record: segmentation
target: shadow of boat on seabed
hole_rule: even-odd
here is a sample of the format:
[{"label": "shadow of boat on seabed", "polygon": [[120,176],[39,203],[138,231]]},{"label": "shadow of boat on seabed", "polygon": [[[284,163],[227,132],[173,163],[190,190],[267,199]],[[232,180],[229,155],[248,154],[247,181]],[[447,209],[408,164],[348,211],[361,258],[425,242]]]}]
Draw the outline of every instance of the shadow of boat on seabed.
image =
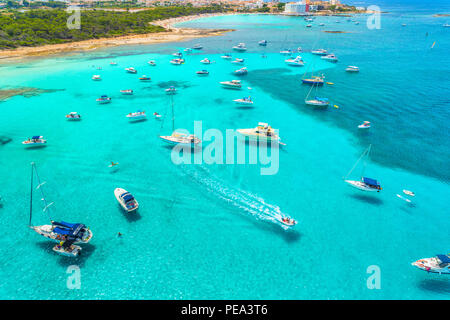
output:
[{"label": "shadow of boat on seabed", "polygon": [[449,296],[450,292],[450,276],[448,275],[438,275],[441,277],[446,277],[442,279],[426,279],[422,280],[418,283],[418,287],[424,290]]}]

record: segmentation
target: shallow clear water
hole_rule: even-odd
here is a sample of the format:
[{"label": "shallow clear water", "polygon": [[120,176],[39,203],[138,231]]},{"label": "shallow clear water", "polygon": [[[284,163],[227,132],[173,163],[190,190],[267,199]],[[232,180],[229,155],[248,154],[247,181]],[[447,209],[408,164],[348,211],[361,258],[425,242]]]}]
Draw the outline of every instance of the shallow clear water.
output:
[{"label": "shallow clear water", "polygon": [[[450,228],[448,213],[450,139],[448,130],[449,60],[450,37],[442,19],[425,14],[410,17],[405,28],[399,15],[382,16],[382,30],[367,30],[363,16],[359,26],[338,17],[317,18],[312,29],[306,29],[302,18],[271,16],[225,16],[189,22],[185,26],[239,29],[223,36],[169,44],[114,48],[69,56],[37,60],[18,65],[1,66],[0,86],[23,86],[60,90],[27,98],[19,96],[0,103],[0,135],[12,138],[11,142],[0,146],[1,215],[0,298],[85,299],[192,299],[198,298],[337,299],[447,299],[450,292],[449,277],[426,274],[410,266],[410,262],[439,253],[448,253]],[[203,129],[249,128],[264,120],[279,130],[286,147],[280,149],[279,172],[271,176],[260,176],[260,165],[173,165],[169,150],[157,136],[170,132],[170,98],[163,90],[171,84],[179,89],[174,98],[176,126],[192,130],[194,120],[202,120]],[[52,244],[27,229],[29,204],[29,162],[36,161],[48,200],[55,202],[52,218],[88,224],[95,236],[80,258],[70,259],[52,253]],[[344,184],[342,178],[370,143],[374,146],[365,173],[380,180],[384,190],[377,195],[363,193]],[[340,109],[312,110],[302,103],[310,88],[299,83],[305,72],[325,72],[326,80],[335,83],[319,89],[319,95],[328,97]],[[249,75],[242,77],[244,90],[238,92],[220,88],[218,81],[235,79],[232,71],[239,67],[219,57],[239,41],[247,43],[248,52],[232,56],[246,58]],[[122,213],[112,193],[115,187],[123,187],[133,193],[142,205],[136,217]],[[305,68],[286,67],[280,49],[303,47]],[[150,117],[148,121],[130,124],[124,115],[139,109],[166,114],[164,125]],[[171,52],[202,43],[205,49],[187,56],[184,66],[170,66]],[[67,267],[73,263],[81,267],[81,290],[66,289]],[[49,142],[44,149],[24,150],[20,142],[30,135],[42,134]],[[381,270],[381,290],[368,290],[366,268],[377,264]],[[284,230],[269,218],[280,212],[300,221],[294,230]],[[307,52],[320,46],[330,50],[341,59],[337,64],[329,63]],[[237,108],[231,100],[250,94],[256,105],[250,109]],[[416,193],[413,207],[395,196],[406,188]],[[36,198],[33,224],[47,223]],[[85,118],[79,122],[67,122],[63,115],[75,110]],[[113,98],[111,105],[97,105],[94,99],[105,93]],[[355,127],[365,119],[374,125],[364,134]],[[360,74],[345,73],[346,65],[360,66]],[[134,89],[135,96],[120,96],[119,89]],[[111,172],[107,166],[112,161],[119,161],[119,171]],[[209,77],[196,77],[195,70],[209,69]],[[318,29],[350,31],[343,34],[325,34]],[[135,66],[139,75],[125,74],[124,67]],[[149,83],[138,82],[138,76],[146,74],[153,78]],[[266,49],[256,45],[261,38],[270,41]],[[205,56],[216,62],[207,66],[199,63]],[[96,83],[89,78],[98,73],[104,79]],[[151,58],[158,62],[155,68],[146,64]],[[110,60],[118,61],[118,66],[109,66]]]}]

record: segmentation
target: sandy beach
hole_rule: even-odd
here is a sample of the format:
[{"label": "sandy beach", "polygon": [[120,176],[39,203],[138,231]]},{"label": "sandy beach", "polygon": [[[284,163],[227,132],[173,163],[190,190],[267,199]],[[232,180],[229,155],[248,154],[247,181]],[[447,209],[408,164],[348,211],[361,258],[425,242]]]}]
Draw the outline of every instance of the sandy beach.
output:
[{"label": "sandy beach", "polygon": [[9,50],[0,50],[0,63],[8,62],[12,60],[19,61],[21,59],[65,53],[71,52],[88,51],[94,50],[99,48],[124,45],[129,45],[150,44],[168,42],[175,42],[197,38],[221,35],[226,32],[233,31],[232,29],[209,29],[175,28],[174,24],[187,21],[194,20],[199,18],[234,14],[232,13],[216,13],[212,14],[206,14],[180,17],[163,20],[155,21],[152,24],[161,26],[167,30],[163,32],[146,34],[132,35],[110,38],[91,39],[83,41],[33,47],[21,47]]}]

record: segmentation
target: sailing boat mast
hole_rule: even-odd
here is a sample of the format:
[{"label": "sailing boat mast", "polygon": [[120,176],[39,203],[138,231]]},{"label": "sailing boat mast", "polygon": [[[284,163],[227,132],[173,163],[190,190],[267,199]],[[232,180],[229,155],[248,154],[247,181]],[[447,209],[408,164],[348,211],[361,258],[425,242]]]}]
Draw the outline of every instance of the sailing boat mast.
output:
[{"label": "sailing boat mast", "polygon": [[34,162],[31,162],[31,177],[30,194],[30,210],[29,225],[31,228],[32,214],[32,209],[33,191],[33,184]]},{"label": "sailing boat mast", "polygon": [[175,130],[175,126],[174,119],[175,121],[174,111],[173,96],[172,94],[171,96],[171,101],[172,117],[172,132],[176,131]]},{"label": "sailing boat mast", "polygon": [[[371,149],[371,143],[368,148],[364,151],[360,157],[351,169],[344,178],[344,180],[351,174],[358,164],[362,158],[368,155]],[[362,174],[363,175],[366,164],[365,162]]]}]

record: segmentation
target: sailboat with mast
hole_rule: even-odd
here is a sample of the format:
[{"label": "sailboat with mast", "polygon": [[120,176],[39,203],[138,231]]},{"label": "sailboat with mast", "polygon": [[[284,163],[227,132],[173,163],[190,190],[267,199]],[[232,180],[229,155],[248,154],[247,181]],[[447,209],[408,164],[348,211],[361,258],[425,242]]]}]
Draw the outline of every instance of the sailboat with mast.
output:
[{"label": "sailboat with mast", "polygon": [[361,179],[359,180],[348,180],[347,178],[353,171],[357,166],[361,159],[366,158],[367,158],[371,150],[371,145],[369,145],[369,147],[365,150],[357,161],[352,168],[348,173],[344,179],[344,181],[350,185],[351,186],[363,191],[378,192],[382,189],[380,184],[377,180],[370,178],[364,176],[364,173],[366,165],[366,160],[364,163],[363,169],[361,175]]},{"label": "sailboat with mast", "polygon": [[[317,96],[317,94],[318,84],[313,84],[310,89],[305,99],[305,104],[320,107],[326,107],[329,105],[329,101],[328,98],[322,98]],[[315,87],[315,98],[311,99],[308,97],[310,96],[312,91]]]},{"label": "sailboat with mast", "polygon": [[[34,162],[31,162],[31,169],[30,200],[30,206],[29,227],[39,234],[46,238],[59,243],[53,249],[53,251],[66,256],[77,256],[81,251],[81,247],[74,245],[77,243],[88,243],[92,238],[93,234],[91,230],[82,223],[70,223],[62,221],[58,222],[51,219],[49,209],[53,204],[53,202],[49,203],[47,201],[43,190],[43,186],[46,182],[41,182]],[[52,224],[35,226],[32,225],[33,199],[33,194],[35,189],[40,191],[41,199],[43,203],[43,210]],[[38,184],[36,188],[34,186],[34,177],[36,177]]]},{"label": "sailboat with mast", "polygon": [[178,145],[194,147],[202,142],[199,138],[192,134],[187,134],[175,131],[175,118],[174,111],[173,96],[171,96],[171,100],[172,122],[172,134],[169,136],[159,136],[164,142],[175,145]]}]

